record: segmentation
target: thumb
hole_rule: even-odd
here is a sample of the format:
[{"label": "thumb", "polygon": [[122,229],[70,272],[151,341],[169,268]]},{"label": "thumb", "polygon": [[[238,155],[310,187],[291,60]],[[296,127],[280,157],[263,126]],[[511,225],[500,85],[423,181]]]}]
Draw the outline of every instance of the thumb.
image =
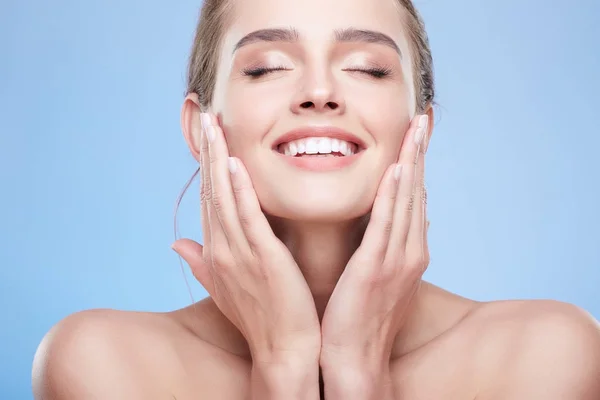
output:
[{"label": "thumb", "polygon": [[209,266],[205,261],[203,255],[203,246],[193,240],[187,239],[179,239],[172,244],[171,247],[180,257],[184,259],[189,266],[193,275],[212,297],[214,291],[214,281]]}]

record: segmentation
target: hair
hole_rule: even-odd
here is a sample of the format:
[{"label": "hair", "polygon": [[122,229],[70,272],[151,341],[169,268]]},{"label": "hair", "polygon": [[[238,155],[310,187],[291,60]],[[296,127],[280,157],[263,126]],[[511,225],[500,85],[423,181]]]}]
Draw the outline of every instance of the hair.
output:
[{"label": "hair", "polygon": [[[201,108],[207,111],[213,98],[220,52],[223,36],[228,23],[232,8],[232,0],[205,0],[200,15],[189,60],[187,79],[187,94],[197,93]],[[434,83],[433,62],[428,38],[423,20],[411,0],[394,0],[406,13],[406,20],[408,31],[410,50],[413,56],[413,64],[416,108],[418,113],[422,113],[434,103]]]}]

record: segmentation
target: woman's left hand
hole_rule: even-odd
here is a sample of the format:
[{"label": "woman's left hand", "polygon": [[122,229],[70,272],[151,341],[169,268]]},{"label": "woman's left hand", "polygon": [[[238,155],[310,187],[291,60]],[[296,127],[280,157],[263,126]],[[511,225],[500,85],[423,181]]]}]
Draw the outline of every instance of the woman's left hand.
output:
[{"label": "woman's left hand", "polygon": [[[366,231],[361,244],[348,263],[335,288],[325,310],[321,326],[322,333],[321,362],[326,393],[330,390],[333,399],[341,394],[336,388],[346,388],[345,397],[349,393],[356,393],[356,398],[389,400],[394,396],[389,367],[392,348],[396,337],[406,318],[410,302],[419,286],[421,278],[429,263],[429,253],[427,243],[426,196],[424,184],[424,161],[428,132],[428,116],[423,115],[414,119],[403,143],[399,163],[388,168],[380,184]],[[416,140],[420,135],[422,144]]]}]

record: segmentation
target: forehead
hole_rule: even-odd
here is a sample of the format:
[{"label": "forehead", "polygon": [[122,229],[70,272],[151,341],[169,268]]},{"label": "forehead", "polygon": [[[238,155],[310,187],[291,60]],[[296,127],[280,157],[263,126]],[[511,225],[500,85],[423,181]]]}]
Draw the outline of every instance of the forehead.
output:
[{"label": "forehead", "polygon": [[395,0],[235,0],[231,22],[225,37],[225,47],[230,47],[225,51],[232,51],[237,41],[250,32],[270,28],[292,28],[298,31],[301,40],[312,41],[332,39],[334,31],[342,29],[353,28],[378,31],[387,35],[395,41],[404,54],[407,50],[407,44],[401,9]]}]

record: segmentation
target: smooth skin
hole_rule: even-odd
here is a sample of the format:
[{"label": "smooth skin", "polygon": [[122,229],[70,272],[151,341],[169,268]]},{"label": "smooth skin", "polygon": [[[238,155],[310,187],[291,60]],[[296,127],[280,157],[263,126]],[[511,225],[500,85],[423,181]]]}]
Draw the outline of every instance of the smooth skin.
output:
[{"label": "smooth skin", "polygon": [[[233,158],[231,167],[221,129],[214,127],[212,147],[203,139],[203,211],[209,223],[205,225],[205,246],[183,239],[173,246],[189,262],[196,277],[212,296],[188,308],[165,314],[119,312],[111,310],[88,311],[70,316],[55,327],[42,342],[34,363],[34,389],[37,399],[181,399],[285,399],[318,399],[318,366],[322,366],[327,399],[598,399],[600,334],[594,319],[572,305],[548,301],[525,301],[476,303],[451,294],[420,280],[428,262],[425,201],[415,201],[413,194],[423,193],[425,147],[407,139],[399,163],[389,167],[381,182],[363,242],[349,262],[325,310],[320,329],[317,312],[305,282],[286,248],[273,234],[260,208],[247,172],[239,159]],[[417,124],[405,136],[414,139]],[[250,255],[266,257],[261,263]],[[215,198],[223,203],[215,208]]]},{"label": "smooth skin", "polygon": [[[184,238],[172,244],[211,296],[184,309],[166,313],[139,313],[92,309],[69,316],[52,328],[38,348],[33,365],[33,389],[36,400],[136,399],[318,399],[320,369],[327,399],[492,400],[598,400],[600,396],[600,327],[590,315],[576,306],[554,301],[515,301],[477,302],[452,294],[420,279],[429,264],[424,176],[426,154],[433,130],[433,109],[416,114],[412,58],[407,33],[393,0],[304,0],[252,0],[237,3],[221,51],[215,93],[209,115],[203,115],[196,94],[187,95],[181,113],[182,131],[192,154],[201,166],[204,245]],[[317,124],[333,125],[354,133],[366,144],[363,154],[353,165],[334,172],[311,173],[286,165],[270,145],[291,128]],[[332,32],[353,27],[381,32],[393,39],[401,53],[378,43],[356,41],[340,43],[332,40]],[[298,41],[256,41],[234,51],[235,42],[256,29],[292,27],[301,35]],[[274,69],[254,78],[243,72],[257,66]],[[374,65],[384,66],[388,74],[378,78],[367,70]]]}]

